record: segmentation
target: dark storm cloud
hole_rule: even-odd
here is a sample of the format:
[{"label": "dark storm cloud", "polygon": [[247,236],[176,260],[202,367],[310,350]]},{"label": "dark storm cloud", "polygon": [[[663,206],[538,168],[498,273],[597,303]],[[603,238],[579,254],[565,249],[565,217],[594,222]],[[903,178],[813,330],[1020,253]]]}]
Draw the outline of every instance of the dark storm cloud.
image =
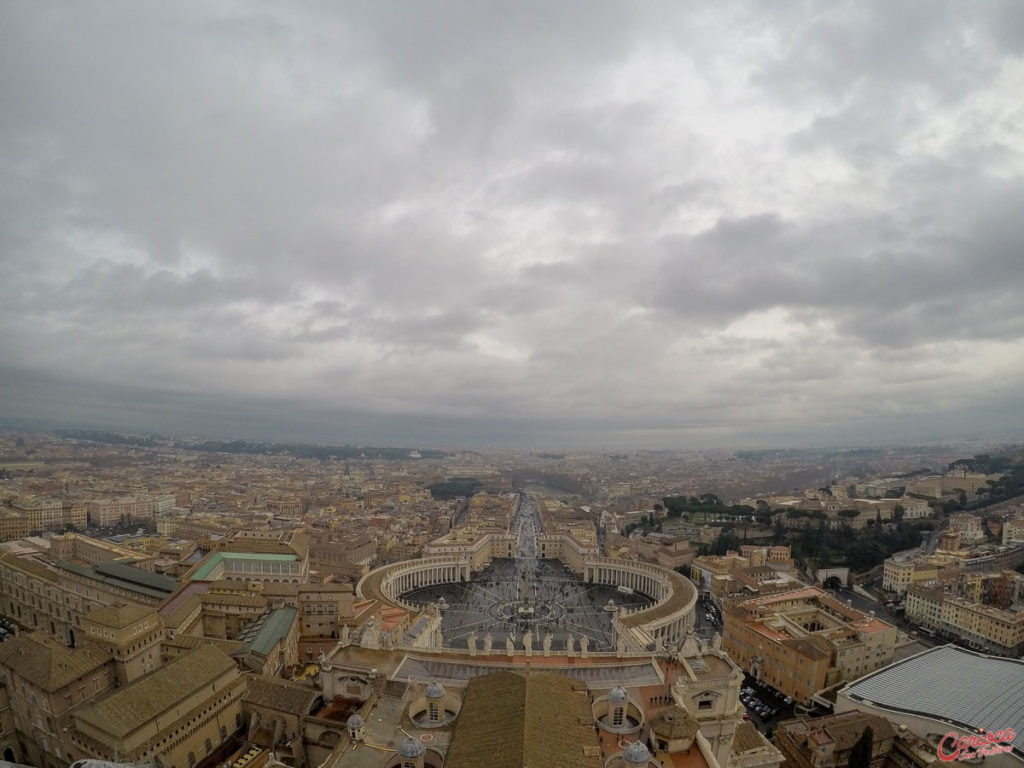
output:
[{"label": "dark storm cloud", "polygon": [[248,3],[6,4],[0,11],[0,260],[5,279],[0,314],[0,364],[16,395],[6,408],[84,423],[154,420],[154,428],[265,429],[321,438],[406,441],[672,445],[707,441],[742,443],[802,435],[857,440],[933,434],[931,424],[1008,426],[997,412],[1018,413],[1024,373],[1022,122],[1024,12],[1014,2],[780,3],[762,7],[677,4],[454,2],[260,5]]}]

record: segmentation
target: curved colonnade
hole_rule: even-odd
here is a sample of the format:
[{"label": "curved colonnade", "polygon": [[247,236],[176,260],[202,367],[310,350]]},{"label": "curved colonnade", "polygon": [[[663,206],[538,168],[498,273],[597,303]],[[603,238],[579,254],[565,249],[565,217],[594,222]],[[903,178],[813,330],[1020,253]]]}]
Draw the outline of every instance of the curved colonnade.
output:
[{"label": "curved colonnade", "polygon": [[466,582],[471,580],[471,559],[452,555],[440,555],[404,561],[383,566],[368,573],[359,580],[356,589],[357,598],[372,599],[411,611],[418,611],[419,607],[401,600],[401,595],[415,589],[443,584]]},{"label": "curved colonnade", "polygon": [[[614,619],[617,648],[626,651],[646,651],[651,643],[663,648],[679,644],[694,625],[694,611],[698,592],[689,580],[674,571],[651,564],[607,558],[587,558],[583,565],[582,581],[606,586],[625,587],[653,598],[655,604],[627,612],[621,609]],[[362,577],[355,588],[360,599],[370,599],[411,611],[418,611],[419,607],[403,601],[400,595],[422,587],[471,581],[471,562],[469,558],[451,555],[441,555],[389,564],[374,570]]]},{"label": "curved colonnade", "polygon": [[622,641],[628,650],[642,650],[651,641],[664,647],[680,644],[687,633],[694,628],[694,611],[697,599],[697,589],[687,578],[676,572],[653,564],[607,558],[588,558],[584,565],[583,581],[608,586],[624,586],[653,598],[655,604],[630,611],[620,610],[615,620],[617,641]]}]

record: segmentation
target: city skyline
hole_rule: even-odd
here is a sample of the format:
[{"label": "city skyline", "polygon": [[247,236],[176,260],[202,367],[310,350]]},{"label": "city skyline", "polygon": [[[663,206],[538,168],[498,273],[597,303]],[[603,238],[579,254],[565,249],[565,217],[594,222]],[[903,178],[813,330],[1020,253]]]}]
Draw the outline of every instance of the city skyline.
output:
[{"label": "city skyline", "polygon": [[0,257],[6,288],[0,307],[0,421],[255,439],[411,446],[666,449],[903,444],[948,439],[1018,439],[1024,427],[1024,222],[1024,151],[1019,94],[1024,88],[1024,12],[1012,2],[840,6],[822,2],[761,7],[443,2],[431,5],[271,6],[189,4],[108,6],[9,4],[1,8]]}]

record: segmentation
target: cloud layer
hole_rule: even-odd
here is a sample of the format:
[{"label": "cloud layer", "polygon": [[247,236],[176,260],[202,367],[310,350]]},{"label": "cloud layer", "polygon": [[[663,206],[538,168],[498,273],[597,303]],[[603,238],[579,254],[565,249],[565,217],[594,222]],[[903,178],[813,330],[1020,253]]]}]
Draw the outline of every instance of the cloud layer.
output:
[{"label": "cloud layer", "polygon": [[660,447],[814,441],[912,440],[1024,429],[1024,15],[1018,2],[773,3],[769,4],[453,2],[275,4],[243,3],[5,4],[0,11],[0,231],[0,369],[9,387],[0,415],[252,435],[265,431],[323,440]]}]

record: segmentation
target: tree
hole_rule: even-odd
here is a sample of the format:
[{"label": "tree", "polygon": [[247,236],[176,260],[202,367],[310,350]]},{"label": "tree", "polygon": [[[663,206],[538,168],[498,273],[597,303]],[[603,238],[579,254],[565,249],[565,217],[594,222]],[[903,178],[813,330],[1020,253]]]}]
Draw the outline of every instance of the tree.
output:
[{"label": "tree", "polygon": [[851,749],[848,764],[848,768],[869,768],[872,756],[873,736],[873,730],[867,726]]},{"label": "tree", "polygon": [[730,550],[738,550],[741,542],[733,531],[731,527],[725,527],[712,544],[712,552],[716,555],[723,555]]}]

